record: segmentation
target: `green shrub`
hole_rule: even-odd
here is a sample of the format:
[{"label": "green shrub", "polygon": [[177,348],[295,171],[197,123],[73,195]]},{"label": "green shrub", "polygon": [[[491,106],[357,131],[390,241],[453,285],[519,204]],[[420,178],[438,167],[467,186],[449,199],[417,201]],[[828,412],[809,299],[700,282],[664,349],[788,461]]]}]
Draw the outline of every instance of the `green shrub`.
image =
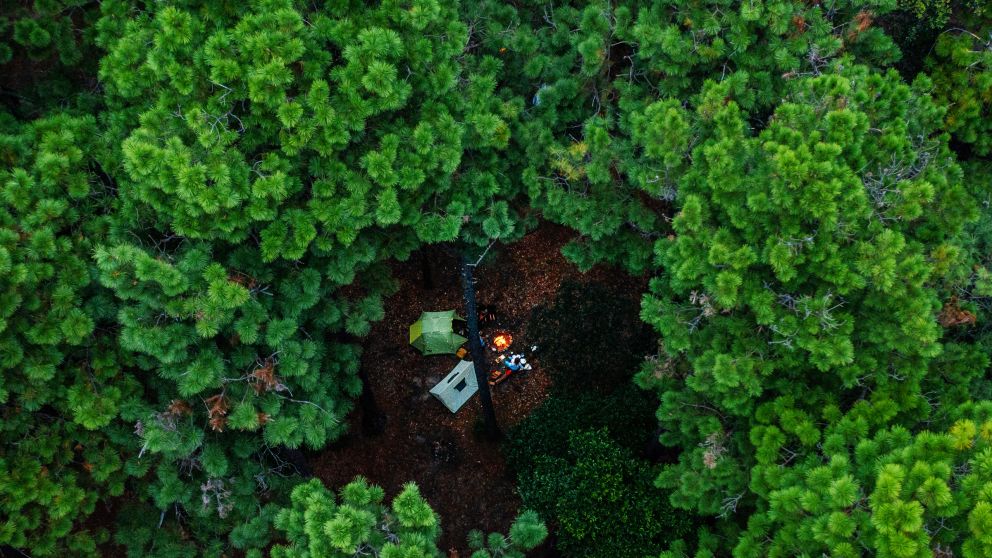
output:
[{"label": "green shrub", "polygon": [[606,429],[573,432],[569,437],[567,457],[543,456],[536,458],[534,470],[519,477],[519,489],[525,505],[558,524],[558,547],[564,555],[574,558],[636,558],[659,553],[668,541],[684,536],[693,526],[686,513],[673,511],[664,494],[658,492],[652,483],[658,468],[638,459],[611,439]]},{"label": "green shrub", "polygon": [[570,432],[608,428],[613,440],[620,446],[638,453],[649,440],[656,426],[653,414],[657,401],[649,394],[629,384],[606,396],[594,393],[557,394],[552,396],[511,431],[505,450],[508,462],[513,469],[519,472],[527,472],[533,469],[534,461],[541,456],[565,457],[568,452]]},{"label": "green shrub", "polygon": [[638,302],[600,284],[567,282],[561,288],[552,304],[535,308],[527,331],[539,347],[540,361],[545,368],[551,371],[557,391],[586,391],[593,389],[607,392],[629,381],[643,359],[654,348],[650,331],[640,319]]}]

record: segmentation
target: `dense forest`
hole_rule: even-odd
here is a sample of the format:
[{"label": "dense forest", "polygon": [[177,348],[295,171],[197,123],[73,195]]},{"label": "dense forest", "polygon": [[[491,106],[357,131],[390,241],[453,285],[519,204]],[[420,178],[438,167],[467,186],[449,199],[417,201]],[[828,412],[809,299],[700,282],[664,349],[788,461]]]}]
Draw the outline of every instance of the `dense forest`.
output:
[{"label": "dense forest", "polygon": [[[975,558],[992,556],[992,7],[986,0],[246,0],[14,0],[0,5],[0,557],[486,558],[717,558],[794,557]],[[407,328],[421,312],[452,309],[468,318],[468,349],[480,381],[480,394],[453,415],[427,392],[458,360],[421,354],[407,344]],[[495,354],[475,338],[476,317],[498,314],[535,365],[489,387],[479,363]]]}]

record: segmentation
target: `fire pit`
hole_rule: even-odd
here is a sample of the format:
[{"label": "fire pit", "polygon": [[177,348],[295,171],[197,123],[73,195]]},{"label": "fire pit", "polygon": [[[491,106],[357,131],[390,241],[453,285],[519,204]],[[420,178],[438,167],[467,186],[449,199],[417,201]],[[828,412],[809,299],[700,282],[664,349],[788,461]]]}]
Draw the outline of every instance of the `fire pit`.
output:
[{"label": "fire pit", "polygon": [[508,350],[512,343],[512,336],[508,333],[499,333],[493,337],[493,341],[491,346],[491,350],[497,352],[502,352]]}]

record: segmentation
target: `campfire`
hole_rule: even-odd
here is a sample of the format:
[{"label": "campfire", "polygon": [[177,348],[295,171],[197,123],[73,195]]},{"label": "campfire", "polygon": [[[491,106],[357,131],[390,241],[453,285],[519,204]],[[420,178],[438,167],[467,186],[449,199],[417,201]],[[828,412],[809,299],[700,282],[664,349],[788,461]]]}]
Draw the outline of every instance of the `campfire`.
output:
[{"label": "campfire", "polygon": [[512,336],[508,333],[500,333],[493,338],[491,349],[497,352],[502,352],[506,350],[511,346],[512,342]]}]

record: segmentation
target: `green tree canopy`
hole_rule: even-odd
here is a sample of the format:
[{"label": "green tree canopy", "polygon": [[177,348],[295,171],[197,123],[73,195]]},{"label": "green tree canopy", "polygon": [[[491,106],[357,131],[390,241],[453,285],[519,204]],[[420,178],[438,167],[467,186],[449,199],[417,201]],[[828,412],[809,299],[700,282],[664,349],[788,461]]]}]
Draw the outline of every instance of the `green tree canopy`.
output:
[{"label": "green tree canopy", "polygon": [[937,40],[932,54],[927,60],[927,69],[934,82],[934,95],[940,103],[949,108],[945,119],[947,128],[960,141],[971,144],[976,154],[986,156],[992,153],[989,120],[992,115],[992,34],[992,21],[987,21],[984,25],[978,24],[973,31],[959,28],[941,34]]},{"label": "green tree canopy", "polygon": [[986,487],[992,479],[992,430],[987,403],[973,409],[959,409],[979,420],[960,419],[943,432],[922,431],[914,435],[900,427],[887,428],[869,436],[856,425],[866,422],[863,415],[874,412],[868,405],[857,407],[842,418],[831,417],[836,408],[823,413],[832,426],[825,430],[822,451],[812,451],[787,464],[773,457],[789,444],[790,435],[759,449],[762,463],[754,469],[764,504],[748,519],[748,528],[733,551],[736,558],[824,553],[840,557],[872,556],[901,558],[943,556],[981,557],[992,553],[992,503]]},{"label": "green tree canopy", "polygon": [[130,364],[105,326],[114,318],[115,301],[92,280],[93,264],[88,254],[105,234],[114,205],[112,189],[88,171],[98,150],[96,121],[92,118],[57,115],[22,125],[8,125],[0,135],[0,159],[10,164],[0,172],[0,445],[0,516],[0,545],[31,548],[35,556],[93,555],[97,543],[107,539],[106,531],[80,528],[79,523],[93,513],[98,499],[124,492],[124,476],[120,445],[129,432],[119,419],[122,407],[138,396],[138,385],[129,374]]},{"label": "green tree canopy", "polygon": [[[384,490],[359,477],[341,489],[339,500],[316,479],[294,487],[291,498],[292,506],[279,511],[275,521],[277,528],[284,532],[290,544],[272,548],[272,558],[346,558],[358,555],[371,554],[385,558],[435,558],[443,555],[437,544],[440,533],[440,518],[422,496],[416,484],[408,482],[387,507]],[[470,536],[470,545],[474,551],[470,558],[522,558],[525,551],[537,547],[547,537],[547,529],[533,512],[524,511],[517,517],[506,536],[496,532],[486,536],[475,530]]]},{"label": "green tree canopy", "polygon": [[320,7],[288,0],[263,1],[228,7],[211,2],[174,2],[140,10],[126,2],[104,2],[97,41],[108,52],[99,65],[108,107],[104,119],[111,148],[101,162],[117,182],[120,206],[108,238],[93,250],[100,281],[120,301],[118,341],[133,356],[149,398],[127,409],[137,435],[129,471],[145,480],[156,508],[196,526],[199,538],[219,541],[230,531],[233,546],[256,545],[234,527],[245,523],[259,496],[285,483],[279,448],[319,448],[345,431],[345,417],[363,387],[357,376],[361,348],[356,343],[384,313],[382,299],[396,288],[383,261],[406,258],[420,244],[460,238],[472,243],[521,234],[508,204],[514,193],[506,180],[482,164],[507,143],[514,106],[491,96],[499,65],[494,59],[463,59],[469,35],[454,3],[430,1],[372,6],[356,1]]},{"label": "green tree canopy", "polygon": [[[590,428],[615,424],[639,406],[586,421],[576,413],[600,401],[582,390],[544,412],[572,405],[561,426],[573,439],[531,426],[522,494],[562,529],[558,545],[575,555],[641,555],[671,544],[667,556],[834,554],[894,556],[988,555],[987,507],[989,319],[992,301],[988,119],[990,98],[988,14],[973,0],[671,0],[595,2],[403,0],[308,3],[297,0],[106,2],[17,1],[0,16],[0,499],[0,542],[36,556],[97,556],[111,535],[93,516],[99,504],[121,512],[113,540],[134,557],[257,555],[270,546],[275,519],[288,540],[281,553],[376,551],[436,556],[437,517],[412,487],[386,507],[380,490],[359,481],[337,500],[317,483],[301,484],[289,456],[301,448],[317,450],[344,433],[360,383],[361,343],[397,285],[389,265],[429,243],[513,241],[541,218],[570,226],[578,233],[563,253],[583,270],[604,262],[652,278],[640,315],[661,337],[660,351],[645,362],[636,382],[659,395],[662,438],[679,456],[658,471]],[[544,537],[544,527],[528,512],[509,533],[471,536],[474,558],[518,555]],[[909,84],[893,70],[901,54],[887,32],[904,38],[923,29],[939,34],[927,56],[897,64],[925,70]],[[671,506],[718,518],[700,528],[695,547],[678,540],[691,523]],[[581,363],[582,335],[571,351],[547,352],[545,365]],[[595,360],[618,364],[609,375],[623,381],[625,359],[601,352]],[[646,422],[616,436],[632,448]]]},{"label": "green tree canopy", "polygon": [[[710,85],[694,115],[704,132],[692,155],[692,166],[679,183],[680,210],[674,221],[675,236],[657,241],[656,252],[666,275],[653,280],[641,314],[661,332],[668,360],[646,368],[637,378],[642,386],[657,389],[662,400],[658,415],[667,430],[663,441],[684,449],[678,464],[667,468],[658,482],[675,489],[673,503],[709,514],[730,514],[760,490],[755,467],[766,443],[790,434],[798,440],[789,450],[802,456],[824,440],[819,414],[826,408],[848,409],[857,402],[874,410],[861,418],[876,428],[895,422],[914,426],[932,415],[940,401],[929,401],[922,388],[930,363],[941,353],[938,284],[964,261],[955,235],[975,213],[939,125],[942,113],[924,92],[926,80],[909,87],[893,72],[879,73],[846,62],[843,69],[798,81],[762,132],[752,135],[726,85]],[[782,422],[779,430],[756,427],[755,420],[771,402]]]}]

